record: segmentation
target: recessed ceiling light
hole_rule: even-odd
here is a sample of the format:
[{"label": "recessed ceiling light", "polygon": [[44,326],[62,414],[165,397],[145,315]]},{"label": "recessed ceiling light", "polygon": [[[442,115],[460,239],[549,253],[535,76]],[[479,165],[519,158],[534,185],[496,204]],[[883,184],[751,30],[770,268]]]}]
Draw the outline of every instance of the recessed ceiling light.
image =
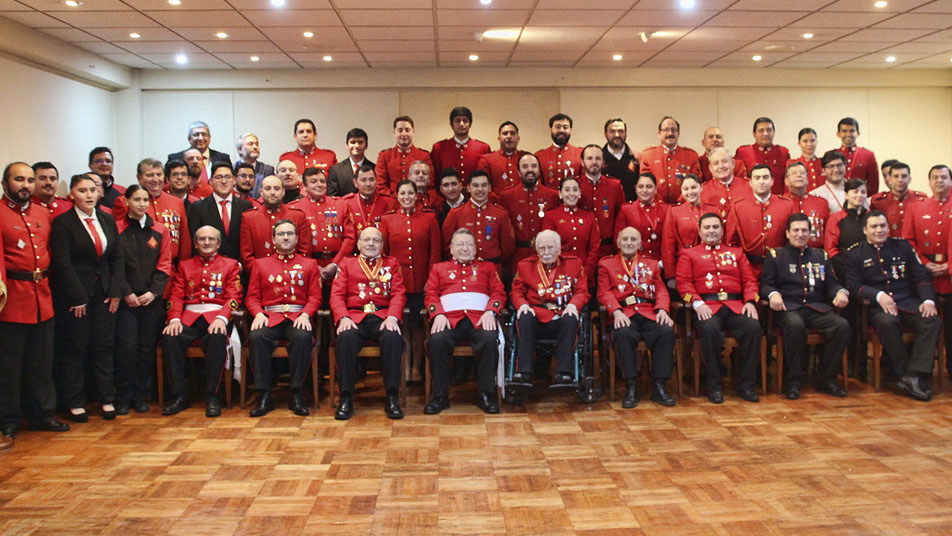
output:
[{"label": "recessed ceiling light", "polygon": [[508,29],[497,29],[495,30],[488,30],[483,32],[482,35],[484,38],[497,39],[511,39],[516,38],[519,34],[518,30]]},{"label": "recessed ceiling light", "polygon": [[188,59],[187,58],[184,54],[180,54],[175,57],[175,59],[176,63],[181,65],[187,63]]},{"label": "recessed ceiling light", "polygon": [[310,31],[306,31],[302,33],[305,38],[310,38],[314,37],[314,33]]},{"label": "recessed ceiling light", "polygon": [[176,5],[176,6],[181,4],[181,0],[168,0],[168,3],[171,5]]},{"label": "recessed ceiling light", "polygon": [[483,5],[490,5],[492,2],[492,0],[480,0],[480,3]]},{"label": "recessed ceiling light", "polygon": [[225,39],[229,37],[229,34],[228,34],[224,32],[219,32],[215,34],[217,38],[221,39]]},{"label": "recessed ceiling light", "polygon": [[251,56],[250,59],[250,61],[255,62],[257,62],[261,59],[257,56]]},{"label": "recessed ceiling light", "polygon": [[322,58],[324,62],[329,62],[333,60],[333,57],[329,55],[326,55]]},{"label": "recessed ceiling light", "polygon": [[763,59],[761,55],[754,55],[752,58],[753,61],[760,61]]},{"label": "recessed ceiling light", "polygon": [[84,4],[81,0],[65,0],[64,4],[70,7],[77,7]]},{"label": "recessed ceiling light", "polygon": [[469,54],[469,60],[472,61],[477,61],[479,60],[479,56],[475,54],[471,54],[470,56]]},{"label": "recessed ceiling light", "polygon": [[896,57],[894,56],[889,56],[885,58],[885,60],[886,62],[891,63],[896,61]]},{"label": "recessed ceiling light", "polygon": [[624,57],[620,54],[614,54],[611,58],[615,61],[621,61],[623,58]]},{"label": "recessed ceiling light", "polygon": [[141,34],[137,33],[138,32],[133,32],[129,34],[129,37],[133,39],[137,39],[141,38]]},{"label": "recessed ceiling light", "polygon": [[680,0],[679,3],[681,8],[686,9],[692,9],[696,6],[696,1],[694,0]]},{"label": "recessed ceiling light", "polygon": [[285,4],[285,0],[270,0],[271,5],[275,7],[283,7]]},{"label": "recessed ceiling light", "polygon": [[888,4],[886,1],[882,0],[881,0],[874,3],[874,7],[879,8],[883,8],[887,6]]},{"label": "recessed ceiling light", "polygon": [[812,33],[804,33],[803,35],[802,33],[802,38],[806,39],[810,39],[814,38],[814,34]]}]

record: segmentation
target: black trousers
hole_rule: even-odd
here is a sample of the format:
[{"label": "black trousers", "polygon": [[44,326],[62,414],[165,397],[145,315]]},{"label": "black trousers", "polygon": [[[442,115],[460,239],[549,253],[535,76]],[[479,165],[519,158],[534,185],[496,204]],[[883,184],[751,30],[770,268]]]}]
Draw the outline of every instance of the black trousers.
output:
[{"label": "black trousers", "polygon": [[295,328],[291,319],[286,319],[275,327],[263,327],[249,332],[249,344],[256,389],[267,390],[272,388],[274,381],[273,377],[272,354],[282,338],[287,341],[288,356],[292,390],[301,389],[309,369],[310,357],[313,346],[313,339],[312,332]]},{"label": "black trousers", "polygon": [[842,356],[850,340],[852,331],[848,321],[833,311],[820,312],[808,307],[802,307],[796,310],[775,312],[778,326],[782,328],[784,339],[784,361],[783,382],[784,386],[799,386],[802,382],[802,374],[808,348],[806,343],[809,330],[813,329],[822,334],[826,341],[823,347],[817,382],[822,383],[835,378],[841,366]]},{"label": "black trousers", "polygon": [[[890,358],[897,376],[926,373],[931,374],[938,339],[941,327],[941,320],[939,316],[925,318],[919,312],[911,313],[900,311],[898,316],[889,315],[880,308],[870,310],[869,322],[875,327],[882,342],[884,351]],[[902,338],[903,326],[912,328],[916,335],[911,354]]]},{"label": "black trousers", "polygon": [[399,391],[399,379],[404,343],[403,337],[397,332],[379,329],[384,320],[373,314],[368,314],[363,321],[357,324],[357,328],[344,331],[337,336],[335,355],[338,384],[341,394],[354,392],[354,385],[357,372],[357,354],[368,340],[378,340],[381,354],[381,370],[387,395],[397,395]]},{"label": "black trousers", "polygon": [[672,327],[660,324],[637,313],[630,317],[631,325],[612,330],[612,337],[624,377],[628,380],[633,380],[639,377],[640,369],[636,350],[640,341],[644,340],[651,353],[652,377],[656,380],[665,380],[671,377],[673,370],[673,353],[675,342],[675,333]]},{"label": "black trousers", "polygon": [[201,343],[205,357],[205,370],[206,390],[208,394],[217,394],[223,377],[227,356],[227,336],[222,334],[210,334],[208,330],[209,324],[204,317],[200,317],[190,326],[183,326],[182,332],[177,336],[164,338],[163,344],[165,360],[169,367],[172,386],[171,391],[173,397],[185,396],[186,392],[185,385],[186,372],[185,361],[185,353],[194,340],[201,338]]},{"label": "black trousers", "polygon": [[147,402],[151,397],[153,381],[155,376],[155,346],[161,331],[163,317],[165,313],[162,298],[157,298],[147,306],[131,308],[122,303],[117,311],[115,344],[116,348],[115,376],[116,380],[116,401],[127,403],[138,402]]},{"label": "black trousers", "polygon": [[437,333],[430,334],[427,343],[429,352],[430,366],[434,384],[434,396],[449,396],[450,364],[454,346],[461,339],[468,339],[477,358],[478,362],[477,374],[479,391],[483,393],[495,393],[495,379],[498,363],[498,332],[475,327],[469,318],[465,317],[453,328],[449,328]]},{"label": "black trousers", "polygon": [[942,295],[944,302],[942,305],[942,312],[946,335],[945,338],[945,342],[947,361],[946,365],[951,377],[952,377],[952,294]]},{"label": "black trousers", "polygon": [[716,387],[722,387],[721,359],[720,355],[724,345],[725,331],[730,331],[739,344],[737,355],[739,359],[734,373],[736,390],[753,389],[756,382],[757,363],[760,355],[762,331],[758,321],[743,314],[736,314],[727,307],[723,305],[709,320],[698,320],[701,343],[701,354],[706,367],[707,378],[706,383],[709,392]]},{"label": "black trousers", "polygon": [[109,312],[104,295],[90,300],[86,307],[86,313],[82,318],[78,318],[65,307],[58,308],[56,315],[58,319],[57,334],[62,339],[58,347],[62,349],[56,356],[59,374],[61,401],[67,408],[83,408],[86,403],[85,383],[87,366],[92,367],[94,385],[101,404],[113,404],[115,397],[114,368],[114,340],[116,321],[116,314]]},{"label": "black trousers", "polygon": [[579,320],[572,315],[565,315],[546,323],[539,321],[535,315],[526,313],[517,319],[518,345],[517,360],[515,370],[521,373],[531,373],[536,356],[536,339],[557,339],[556,357],[557,365],[556,369],[557,373],[571,374],[574,369],[573,359],[577,340]]},{"label": "black trousers", "polygon": [[0,431],[12,435],[16,433],[21,420],[21,404],[27,419],[33,422],[39,422],[54,415],[56,400],[52,369],[53,359],[54,318],[35,324],[27,324],[8,322],[0,322],[0,392]]}]

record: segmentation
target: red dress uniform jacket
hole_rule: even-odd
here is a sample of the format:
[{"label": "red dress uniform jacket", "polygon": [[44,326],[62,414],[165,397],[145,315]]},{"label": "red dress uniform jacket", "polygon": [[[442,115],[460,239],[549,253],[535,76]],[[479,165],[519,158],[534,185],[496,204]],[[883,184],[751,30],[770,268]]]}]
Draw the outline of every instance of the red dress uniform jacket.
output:
[{"label": "red dress uniform jacket", "polygon": [[846,179],[855,178],[863,179],[867,184],[867,193],[871,197],[879,192],[879,178],[880,170],[873,152],[865,148],[854,146],[850,148],[841,145],[839,150],[846,158]]},{"label": "red dress uniform jacket", "polygon": [[[52,218],[48,209],[31,202],[23,206],[18,205],[4,195],[0,207],[0,233],[2,233],[4,269],[0,269],[0,274],[6,286],[7,302],[0,312],[0,322],[10,322],[28,324],[36,324],[50,319],[54,315],[50,286],[49,269],[51,261],[49,246],[49,239],[52,223]],[[15,280],[9,277],[8,270],[22,273],[31,272],[40,280]]]},{"label": "red dress uniform jacket", "polygon": [[561,238],[562,253],[582,259],[589,280],[589,287],[594,286],[599,255],[599,231],[593,214],[589,211],[577,208],[569,208],[564,205],[546,213],[543,219],[543,230],[555,230]]},{"label": "red dress uniform jacket", "polygon": [[901,200],[894,194],[890,191],[882,192],[870,197],[870,208],[883,211],[886,215],[889,223],[891,237],[902,237],[903,222],[910,207],[914,204],[927,200],[928,196],[922,192],[912,190],[908,190],[906,196]]},{"label": "red dress uniform jacket", "polygon": [[[702,183],[712,180],[713,176],[710,169],[710,163],[708,155],[706,153],[699,156],[698,161]],[[747,177],[747,167],[742,159],[734,157],[734,177]]]},{"label": "red dress uniform jacket", "polygon": [[785,231],[787,220],[793,212],[794,204],[790,199],[772,193],[764,204],[754,196],[736,201],[726,223],[725,243],[733,245],[738,245],[748,256],[754,266],[755,275],[759,276],[768,248],[782,247],[786,242]]},{"label": "red dress uniform jacket", "polygon": [[[952,195],[944,203],[934,198],[928,198],[923,201],[909,205],[902,227],[902,237],[908,240],[920,258],[922,263],[933,262],[937,264],[944,264],[949,262],[950,244],[949,235],[952,230]],[[947,294],[952,293],[952,278],[947,274],[932,278],[933,286],[937,294]]]},{"label": "red dress uniform jacket", "polygon": [[[428,189],[422,196],[419,191],[416,205],[417,209],[424,209],[432,211],[435,213],[439,211],[444,201],[444,200],[434,189]],[[396,210],[400,208],[394,197],[394,201],[398,205],[392,208]]]},{"label": "red dress uniform jacket", "polygon": [[234,190],[234,197],[242,199],[250,202],[254,208],[263,205],[258,199],[251,197],[251,195],[238,192],[237,190]]},{"label": "red dress uniform jacket", "polygon": [[788,193],[784,195],[789,198],[794,203],[793,213],[802,213],[808,216],[812,225],[812,230],[808,246],[823,249],[824,247],[825,228],[826,222],[830,218],[829,205],[826,200],[810,194],[805,194],[802,196]]},{"label": "red dress uniform jacket", "polygon": [[734,202],[740,199],[745,198],[752,197],[753,193],[750,184],[749,179],[745,178],[733,177],[730,183],[726,185],[718,180],[711,180],[702,185],[701,203],[718,207],[713,212],[718,213],[725,221]]},{"label": "red dress uniform jacket", "polygon": [[510,217],[511,225],[515,234],[515,244],[516,248],[510,268],[514,274],[516,261],[535,255],[534,244],[535,237],[542,229],[542,221],[546,212],[560,206],[560,199],[557,191],[538,183],[535,188],[527,191],[524,185],[520,184],[501,193],[499,197],[499,205],[506,210]]},{"label": "red dress uniform jacket", "polygon": [[[463,318],[468,318],[474,326],[478,326],[478,321],[485,311],[492,311],[498,316],[506,302],[506,292],[495,266],[490,262],[475,260],[465,264],[454,260],[435,264],[430,272],[426,285],[425,304],[431,319],[440,314],[444,314],[454,329]],[[482,294],[488,299],[484,309],[471,309],[463,305],[466,295]]]},{"label": "red dress uniform jacket", "polygon": [[700,217],[708,212],[717,212],[719,207],[702,203],[699,207],[689,203],[684,203],[680,205],[672,206],[667,213],[664,224],[665,231],[662,235],[661,258],[666,279],[674,278],[678,258],[682,250],[696,246],[700,243],[698,226]]},{"label": "red dress uniform jacket", "polygon": [[311,251],[311,235],[306,215],[303,211],[281,204],[277,210],[268,209],[263,205],[244,212],[242,216],[240,235],[240,260],[246,270],[250,270],[255,260],[266,257],[274,252],[273,235],[273,225],[281,219],[288,219],[295,223],[298,235],[297,252],[304,256],[309,256]]},{"label": "red dress uniform jacket", "polygon": [[430,186],[433,187],[435,179],[430,153],[413,145],[407,149],[403,150],[397,146],[381,151],[378,155],[375,168],[377,180],[378,191],[390,194],[395,194],[396,186],[400,181],[408,178],[410,165],[415,161],[424,161],[430,168]]},{"label": "red dress uniform jacket", "polygon": [[359,324],[367,314],[373,314],[385,320],[390,315],[401,321],[404,306],[406,302],[406,293],[398,261],[393,257],[387,256],[379,257],[368,262],[362,255],[343,258],[333,283],[330,298],[330,306],[336,323],[344,317],[348,317],[354,322]]},{"label": "red dress uniform jacket", "polygon": [[639,159],[640,173],[650,172],[655,176],[657,183],[657,198],[662,201],[671,204],[677,203],[681,196],[681,179],[689,173],[700,174],[698,154],[690,148],[678,146],[671,151],[662,145],[644,148]]},{"label": "red dress uniform jacket", "polygon": [[443,250],[448,252],[452,235],[458,228],[465,227],[473,232],[476,241],[477,257],[483,260],[488,260],[495,263],[509,259],[515,250],[515,237],[509,214],[505,209],[488,201],[479,208],[471,199],[462,205],[451,210],[443,224],[442,231]]},{"label": "red dress uniform jacket", "polygon": [[637,314],[653,321],[657,318],[656,311],[661,310],[668,312],[670,304],[670,297],[661,275],[661,271],[658,261],[637,255],[630,261],[626,261],[621,254],[601,258],[598,264],[598,300],[607,310],[609,317],[618,309],[630,318]]},{"label": "red dress uniform jacket", "polygon": [[491,148],[487,143],[470,138],[464,143],[460,144],[453,137],[437,142],[431,148],[430,155],[434,172],[434,181],[444,169],[452,167],[456,169],[464,185],[468,183],[470,174],[477,169],[480,156],[491,152]]},{"label": "red dress uniform jacket", "polygon": [[[171,238],[171,245],[173,262],[177,262],[191,256],[191,241],[184,202],[180,199],[166,192],[161,192],[158,197],[150,197],[150,205],[147,211],[148,215],[155,221],[163,225],[168,231]],[[113,209],[114,219],[118,221],[127,217],[128,211],[125,197],[121,196],[116,199]]]},{"label": "red dress uniform jacket", "polygon": [[[826,177],[820,157],[814,156],[811,160],[802,156],[796,159],[792,159],[787,161],[785,168],[795,162],[800,162],[804,164],[807,170],[808,183],[806,191],[810,191],[821,186],[826,183]],[[781,178],[774,177],[775,182]]]},{"label": "red dress uniform jacket", "polygon": [[[634,227],[640,232],[642,240],[642,249],[638,255],[647,258],[661,261],[664,224],[671,206],[661,201],[654,201],[646,205],[640,201],[634,201],[623,206],[617,217],[613,236],[617,237],[618,233],[626,227]],[[695,235],[697,230],[695,226]]]},{"label": "red dress uniform jacket", "polygon": [[569,176],[580,177],[582,172],[582,149],[567,143],[563,148],[554,144],[536,152],[535,156],[539,159],[541,168],[541,182],[547,186],[558,189],[562,179]]},{"label": "red dress uniform jacket", "polygon": [[74,205],[70,199],[56,196],[50,203],[43,203],[35,194],[31,199],[31,204],[36,204],[42,207],[47,208],[50,212],[53,219],[63,213],[67,212],[72,209]]},{"label": "red dress uniform jacket", "polygon": [[422,293],[431,267],[442,260],[442,244],[440,230],[435,213],[429,210],[420,210],[415,208],[408,214],[403,209],[389,212],[382,217],[379,228],[383,236],[384,254],[392,256],[398,260],[407,293]]},{"label": "red dress uniform jacket", "polygon": [[600,240],[599,257],[611,254],[614,250],[614,240],[617,215],[626,202],[623,188],[619,180],[602,174],[595,184],[586,174],[580,180],[581,197],[579,203],[580,208],[591,211],[595,214],[596,222],[598,226]]},{"label": "red dress uniform jacket", "polygon": [[[216,255],[208,259],[197,256],[180,262],[172,281],[170,302],[168,314],[168,322],[178,318],[185,325],[190,326],[200,317],[204,317],[209,324],[219,317],[229,320],[231,312],[239,307],[242,291],[238,261],[221,255]],[[216,306],[214,310],[202,313],[187,310],[189,305],[208,304]]]},{"label": "red dress uniform jacket", "polygon": [[718,245],[713,247],[703,244],[682,251],[677,265],[676,276],[677,288],[686,303],[691,303],[696,300],[703,300],[710,308],[716,314],[723,305],[736,314],[741,314],[744,302],[751,302],[756,304],[759,299],[758,292],[758,283],[754,275],[749,262],[740,248]]},{"label": "red dress uniform jacket", "polygon": [[531,306],[537,319],[544,323],[553,320],[556,314],[561,315],[569,304],[573,304],[581,312],[583,307],[589,302],[590,298],[587,282],[588,277],[579,258],[572,256],[560,256],[553,267],[547,270],[536,255],[519,261],[510,296],[513,307],[518,310],[523,304]]},{"label": "red dress uniform jacket", "polygon": [[520,158],[528,153],[517,149],[507,156],[501,149],[494,152],[481,155],[477,165],[477,169],[484,171],[490,176],[492,191],[496,192],[500,192],[511,187],[519,185],[521,181],[520,175],[518,169],[518,162]]},{"label": "red dress uniform jacket", "polygon": [[323,267],[331,263],[333,259],[341,249],[343,238],[343,227],[344,207],[340,198],[326,196],[320,201],[316,201],[308,197],[300,198],[286,205],[291,209],[297,209],[305,214],[310,235],[311,247],[311,256],[318,260],[319,266]]},{"label": "red dress uniform jacket", "polygon": [[189,193],[190,199],[193,195],[197,200],[213,195],[214,191],[206,179],[200,179],[198,184],[194,188],[190,186],[189,189]]},{"label": "red dress uniform jacket", "polygon": [[[294,321],[304,312],[312,320],[321,304],[322,295],[320,271],[317,262],[313,259],[294,254],[289,255],[275,254],[255,262],[252,268],[246,299],[246,305],[252,319],[259,313],[264,313],[268,319],[268,327],[275,327],[286,319]],[[266,311],[265,307],[296,305],[303,306],[303,310],[294,312],[289,310],[273,311]]]},{"label": "red dress uniform jacket", "polygon": [[748,171],[748,176],[756,164],[765,164],[770,167],[772,176],[774,181],[772,192],[776,194],[782,193],[784,189],[785,165],[790,159],[788,148],[778,145],[773,145],[765,147],[755,144],[738,147],[735,154],[735,158],[739,158],[743,160]]},{"label": "red dress uniform jacket", "polygon": [[379,228],[380,218],[387,212],[394,209],[396,203],[393,197],[380,193],[375,194],[373,200],[368,203],[359,193],[353,192],[340,198],[344,207],[343,228],[343,240],[341,249],[335,257],[333,262],[337,264],[345,257],[353,255],[356,251],[356,243],[360,233],[365,227],[374,227]]},{"label": "red dress uniform jacket", "polygon": [[322,169],[327,172],[329,168],[337,163],[336,154],[332,151],[315,147],[308,153],[303,153],[299,148],[282,154],[278,161],[290,160],[296,164],[299,173],[303,173],[304,170],[309,167],[316,167]]}]

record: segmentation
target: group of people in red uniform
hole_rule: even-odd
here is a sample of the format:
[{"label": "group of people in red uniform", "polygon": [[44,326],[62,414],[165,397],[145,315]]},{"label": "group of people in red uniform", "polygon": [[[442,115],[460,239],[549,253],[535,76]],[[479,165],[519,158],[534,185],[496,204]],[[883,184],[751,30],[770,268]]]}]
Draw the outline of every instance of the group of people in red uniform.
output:
[{"label": "group of people in red uniform", "polygon": [[[652,351],[652,401],[673,406],[666,384],[671,375],[675,315],[670,308],[672,290],[694,309],[704,347],[709,398],[723,401],[718,349],[726,328],[743,341],[736,385],[740,397],[753,401],[759,291],[778,251],[797,240],[802,253],[823,246],[834,260],[779,268],[800,278],[806,296],[824,281],[843,281],[851,268],[847,252],[869,238],[868,221],[882,215],[888,222],[888,235],[907,239],[939,295],[952,292],[948,269],[948,202],[952,181],[946,165],[929,170],[932,197],[909,190],[910,167],[892,159],[879,168],[872,153],[856,145],[860,125],[850,117],[838,123],[841,147],[816,157],[816,131],[800,131],[801,158],[773,142],[774,122],[763,116],[754,121],[754,142],[730,153],[717,126],[704,131],[704,155],[679,145],[680,125],[672,116],[659,121],[659,145],[633,153],[626,143],[627,127],[620,117],[605,122],[606,145],[571,146],[572,118],[558,113],[548,121],[553,144],[533,154],[519,150],[519,126],[508,120],[498,127],[499,150],[469,136],[472,111],[457,106],[449,116],[453,136],[424,151],[414,145],[414,120],[404,115],[393,120],[395,146],[380,153],[375,164],[366,158],[367,134],[359,128],[347,132],[348,158],[339,163],[334,152],[318,148],[315,123],[303,118],[293,126],[297,148],[282,154],[277,168],[258,162],[258,138],[249,132],[237,138],[238,162],[210,147],[210,127],[200,121],[188,126],[189,148],[162,162],[148,157],[137,164],[136,184],[124,189],[113,181],[111,151],[101,146],[89,154],[90,171],[70,177],[68,198],[57,197],[58,170],[50,162],[8,164],[3,174],[1,289],[8,304],[0,313],[0,435],[7,450],[24,419],[34,430],[68,430],[53,414],[59,408],[71,422],[88,421],[86,393],[94,393],[104,418],[148,410],[154,386],[154,350],[160,341],[169,372],[171,401],[161,412],[170,416],[191,406],[186,390],[185,351],[199,340],[205,355],[206,416],[218,416],[235,312],[245,310],[252,371],[260,396],[250,415],[257,417],[274,410],[271,352],[283,340],[288,346],[291,387],[289,410],[307,416],[303,394],[319,309],[329,308],[334,325],[339,402],[335,418],[352,416],[356,383],[364,372],[357,352],[370,339],[379,343],[388,417],[399,418],[400,360],[407,340],[409,384],[423,381],[423,360],[428,352],[436,393],[423,410],[430,415],[449,407],[449,384],[465,380],[470,363],[450,357],[457,341],[470,341],[477,358],[480,408],[495,414],[500,314],[508,301],[515,312],[517,359],[508,385],[518,390],[532,388],[537,338],[558,338],[554,385],[572,384],[571,361],[581,315],[604,307],[627,385],[624,408],[638,404],[637,344],[643,340]],[[923,375],[899,374],[914,397],[928,391]],[[788,398],[799,397],[799,371],[783,372]],[[887,281],[921,275],[910,267],[889,271]],[[825,375],[819,389],[839,396],[841,390]],[[880,170],[889,190],[877,194]]]}]

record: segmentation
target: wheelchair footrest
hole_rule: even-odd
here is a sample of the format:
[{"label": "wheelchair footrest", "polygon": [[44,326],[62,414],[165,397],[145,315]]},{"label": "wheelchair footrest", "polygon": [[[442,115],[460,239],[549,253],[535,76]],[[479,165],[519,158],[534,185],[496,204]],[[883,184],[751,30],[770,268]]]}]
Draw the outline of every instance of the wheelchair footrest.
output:
[{"label": "wheelchair footrest", "polygon": [[578,383],[574,382],[569,383],[554,383],[549,386],[550,390],[558,392],[574,392],[578,390]]}]

